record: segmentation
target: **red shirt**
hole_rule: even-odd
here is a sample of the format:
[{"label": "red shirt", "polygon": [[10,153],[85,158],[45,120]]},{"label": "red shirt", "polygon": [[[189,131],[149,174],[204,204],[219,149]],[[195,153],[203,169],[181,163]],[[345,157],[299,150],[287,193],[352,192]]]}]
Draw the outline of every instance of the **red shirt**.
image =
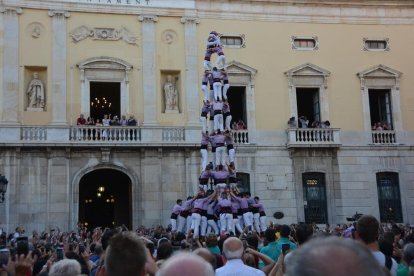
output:
[{"label": "red shirt", "polygon": [[86,123],[86,119],[85,118],[81,118],[81,117],[77,119],[77,125],[85,125]]}]

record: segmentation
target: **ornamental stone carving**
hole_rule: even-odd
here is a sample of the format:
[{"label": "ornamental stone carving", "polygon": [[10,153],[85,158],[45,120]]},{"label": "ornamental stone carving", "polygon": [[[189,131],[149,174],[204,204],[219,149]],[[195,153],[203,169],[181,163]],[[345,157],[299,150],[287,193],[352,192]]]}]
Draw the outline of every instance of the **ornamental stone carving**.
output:
[{"label": "ornamental stone carving", "polygon": [[29,24],[27,28],[26,29],[26,34],[34,39],[38,39],[45,31],[45,30],[44,26],[40,23],[36,22],[32,22],[34,23]]},{"label": "ornamental stone carving", "polygon": [[137,45],[138,37],[131,32],[125,27],[120,28],[122,29],[117,30],[114,28],[90,28],[84,25],[82,25],[71,31],[70,34],[74,43],[77,43],[89,37],[94,40],[115,41],[122,40],[129,44],[133,45]]},{"label": "ornamental stone carving", "polygon": [[165,30],[162,34],[162,41],[167,44],[171,44],[175,41],[177,37],[177,33],[175,31],[171,30]]},{"label": "ornamental stone carving", "polygon": [[77,43],[87,38],[88,37],[93,36],[93,30],[89,30],[89,28],[85,26],[81,26],[75,29],[70,32],[70,36],[72,37],[73,42]]}]

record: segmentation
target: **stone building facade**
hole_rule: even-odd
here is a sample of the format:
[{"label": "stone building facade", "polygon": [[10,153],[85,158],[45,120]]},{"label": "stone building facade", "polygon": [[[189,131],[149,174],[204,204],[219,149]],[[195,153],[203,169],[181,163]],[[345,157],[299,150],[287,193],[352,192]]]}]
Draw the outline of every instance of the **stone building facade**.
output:
[{"label": "stone building facade", "polygon": [[[171,207],[177,199],[196,193],[200,165],[199,144],[201,129],[198,117],[202,103],[201,80],[206,38],[213,29],[222,34],[230,85],[229,94],[233,116],[247,123],[247,130],[234,131],[237,169],[242,186],[261,198],[270,220],[276,211],[283,212],[284,216],[278,223],[292,223],[300,221],[323,223],[342,223],[356,212],[373,214],[382,220],[414,223],[414,108],[414,95],[410,93],[414,80],[409,60],[414,60],[412,31],[414,24],[414,5],[409,1],[311,1],[215,1],[183,0],[179,1],[143,0],[100,1],[96,0],[3,0],[1,5],[0,46],[0,172],[10,180],[5,200],[0,206],[0,226],[10,231],[20,224],[30,230],[58,226],[63,229],[74,228],[78,221],[86,222],[96,216],[107,224],[127,224],[130,228],[168,222]],[[92,105],[105,97],[113,104],[105,106],[112,114],[134,116],[139,123],[137,127],[76,127],[79,114],[98,117],[102,114]],[[30,106],[28,86],[36,72],[43,85],[44,105]],[[291,116],[297,119],[304,114],[311,121],[330,121],[331,128],[292,128],[286,123]],[[168,78],[173,79],[178,94],[175,112],[167,112],[163,86]],[[378,122],[383,126],[373,128]]]}]

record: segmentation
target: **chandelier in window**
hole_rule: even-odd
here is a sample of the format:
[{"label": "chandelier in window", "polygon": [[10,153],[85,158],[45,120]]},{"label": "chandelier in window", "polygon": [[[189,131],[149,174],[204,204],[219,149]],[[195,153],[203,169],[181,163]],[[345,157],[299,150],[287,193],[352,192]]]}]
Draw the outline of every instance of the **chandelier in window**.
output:
[{"label": "chandelier in window", "polygon": [[100,98],[96,97],[91,101],[91,106],[97,108],[102,108],[102,109],[106,108],[110,108],[112,104],[111,102],[104,97]]}]

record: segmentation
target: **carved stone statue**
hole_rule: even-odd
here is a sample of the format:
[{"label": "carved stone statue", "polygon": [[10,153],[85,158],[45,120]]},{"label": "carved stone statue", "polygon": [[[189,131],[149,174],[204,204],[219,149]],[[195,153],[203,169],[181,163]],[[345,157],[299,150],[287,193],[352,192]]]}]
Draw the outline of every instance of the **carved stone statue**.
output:
[{"label": "carved stone statue", "polygon": [[164,85],[165,106],[165,112],[168,113],[177,113],[179,112],[178,105],[178,92],[175,81],[174,83],[171,75],[167,75],[167,80]]},{"label": "carved stone statue", "polygon": [[41,80],[39,80],[39,76],[37,72],[33,73],[33,78],[30,82],[28,86],[27,92],[29,101],[28,106],[28,108],[33,108],[44,109],[45,105],[45,95],[44,86]]}]

